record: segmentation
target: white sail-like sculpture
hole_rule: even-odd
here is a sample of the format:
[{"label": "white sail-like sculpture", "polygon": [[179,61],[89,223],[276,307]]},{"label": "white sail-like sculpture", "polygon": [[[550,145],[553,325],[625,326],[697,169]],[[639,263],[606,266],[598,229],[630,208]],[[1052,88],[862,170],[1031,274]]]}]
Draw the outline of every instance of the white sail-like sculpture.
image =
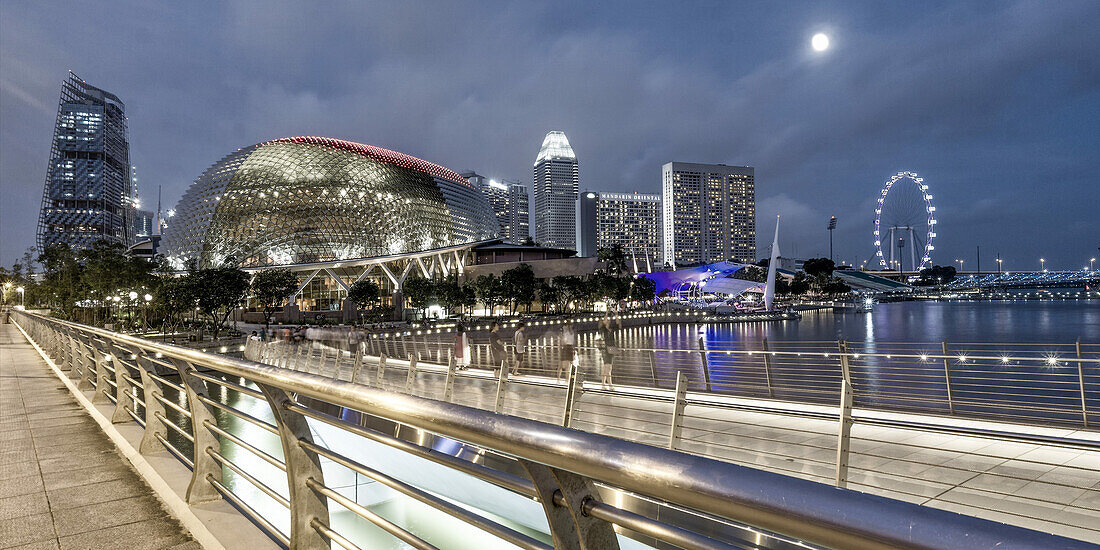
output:
[{"label": "white sail-like sculpture", "polygon": [[764,291],[764,297],[765,307],[767,311],[772,311],[774,298],[777,269],[779,254],[778,233],[779,229],[779,215],[777,215],[775,233],[772,245],[771,253],[766,284]]}]

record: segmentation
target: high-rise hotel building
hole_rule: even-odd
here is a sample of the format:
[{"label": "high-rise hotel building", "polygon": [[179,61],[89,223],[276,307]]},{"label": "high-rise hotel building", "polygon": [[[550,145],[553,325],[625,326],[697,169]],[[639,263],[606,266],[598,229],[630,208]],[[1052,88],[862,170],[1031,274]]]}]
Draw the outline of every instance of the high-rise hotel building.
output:
[{"label": "high-rise hotel building", "polygon": [[552,131],[547,134],[534,164],[534,204],[535,240],[543,246],[576,250],[576,207],[579,183],[578,161],[565,134],[560,131]]},{"label": "high-rise hotel building", "polygon": [[756,255],[754,173],[753,167],[671,162],[662,166],[663,230],[663,258],[666,263],[673,262],[680,265],[726,261],[753,262]]},{"label": "high-rise hotel building", "polygon": [[45,183],[36,240],[40,250],[57,243],[66,243],[75,248],[85,248],[100,239],[112,240],[128,246],[133,244],[133,222],[134,210],[126,116],[123,102],[113,94],[90,85],[71,72],[62,87]]},{"label": "high-rise hotel building", "polygon": [[501,227],[501,237],[509,242],[520,244],[530,237],[530,213],[528,189],[525,185],[505,180],[500,182],[485,177],[475,172],[467,172],[460,174],[484,195],[494,213]]},{"label": "high-rise hotel building", "polygon": [[656,194],[624,193],[586,191],[579,195],[577,210],[577,239],[579,256],[595,256],[598,251],[619,244],[631,259],[636,259],[640,266],[661,266],[662,241],[661,210],[661,196]]}]

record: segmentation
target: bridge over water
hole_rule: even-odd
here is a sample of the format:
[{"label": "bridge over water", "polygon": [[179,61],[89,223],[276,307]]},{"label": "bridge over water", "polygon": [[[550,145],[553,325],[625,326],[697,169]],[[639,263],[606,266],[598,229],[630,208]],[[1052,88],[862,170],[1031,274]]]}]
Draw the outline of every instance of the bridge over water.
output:
[{"label": "bridge over water", "polygon": [[[485,370],[456,371],[447,358],[434,364],[414,353],[400,360],[363,349],[353,353],[327,346],[266,346],[246,352],[265,364],[203,353],[18,312],[13,319],[44,352],[59,375],[97,402],[90,409],[108,417],[107,430],[131,430],[132,461],[156,462],[148,476],[189,481],[183,486],[166,482],[161,499],[185,502],[185,514],[215,503],[230,504],[268,535],[263,540],[300,547],[390,547],[397,538],[414,547],[624,548],[673,545],[686,548],[773,547],[973,547],[977,546],[1090,547],[1086,543],[941,510],[966,509],[967,503],[929,502],[928,507],[802,479],[806,476],[879,493],[875,472],[945,481],[960,493],[985,498],[1023,480],[1019,495],[996,494],[1001,521],[1096,541],[1087,501],[1063,504],[1060,508],[1081,505],[1085,517],[1048,518],[1006,503],[1046,502],[1044,483],[1060,493],[1095,497],[1096,487],[1081,487],[1100,467],[1085,430],[999,425],[985,421],[928,417],[924,427],[895,411],[852,410],[850,398],[834,405],[781,402],[690,390],[682,374],[673,388],[618,385],[607,389],[583,380],[574,368],[562,381],[535,372],[512,378]],[[949,472],[975,480],[987,476],[988,490],[945,479]],[[877,460],[877,465],[856,465],[860,457]]]}]

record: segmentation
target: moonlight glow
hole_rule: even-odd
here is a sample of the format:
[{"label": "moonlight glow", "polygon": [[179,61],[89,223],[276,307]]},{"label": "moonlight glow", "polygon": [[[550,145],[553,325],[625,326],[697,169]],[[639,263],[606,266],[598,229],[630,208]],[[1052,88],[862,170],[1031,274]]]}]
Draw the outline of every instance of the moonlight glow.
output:
[{"label": "moonlight glow", "polygon": [[830,42],[829,37],[822,33],[818,33],[813,36],[811,40],[811,45],[815,51],[824,51],[829,48]]}]

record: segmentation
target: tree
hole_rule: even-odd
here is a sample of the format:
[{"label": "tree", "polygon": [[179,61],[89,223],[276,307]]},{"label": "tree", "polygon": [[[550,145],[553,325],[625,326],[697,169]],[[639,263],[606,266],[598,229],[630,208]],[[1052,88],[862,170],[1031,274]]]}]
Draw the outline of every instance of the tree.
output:
[{"label": "tree", "polygon": [[559,305],[561,301],[562,291],[548,280],[541,280],[539,284],[537,291],[538,298],[542,305],[544,311],[548,309],[552,306],[556,312],[560,312]]},{"label": "tree", "polygon": [[830,277],[822,287],[824,293],[833,295],[850,293],[851,287],[842,280],[836,277]]},{"label": "tree", "polygon": [[803,271],[799,271],[795,275],[789,286],[791,295],[800,295],[804,294],[809,290],[810,286],[809,280],[807,279],[806,275]]},{"label": "tree", "polygon": [[808,275],[815,278],[822,279],[831,276],[836,267],[832,259],[826,258],[812,258],[806,260],[803,265],[803,270]]},{"label": "tree", "polygon": [[506,299],[512,303],[512,311],[515,312],[519,305],[524,305],[529,312],[531,302],[534,300],[537,287],[537,280],[530,265],[526,264],[521,264],[513,268],[504,271],[501,275],[501,285]]},{"label": "tree", "polygon": [[178,277],[168,276],[162,279],[153,293],[154,298],[152,304],[153,309],[161,313],[162,325],[165,333],[176,331],[185,313],[189,312],[196,304],[197,294],[193,279],[189,277]]},{"label": "tree", "polygon": [[357,309],[372,309],[377,303],[380,296],[381,290],[378,284],[374,281],[370,279],[362,279],[352,284],[348,292],[348,298],[356,305]]},{"label": "tree", "polygon": [[291,294],[295,292],[299,285],[298,277],[288,269],[271,269],[258,272],[253,278],[251,285],[251,294],[261,305],[266,327],[270,326],[271,319],[275,312],[283,306]]},{"label": "tree", "polygon": [[646,303],[652,302],[656,293],[656,283],[654,280],[644,276],[634,278],[630,291],[630,298],[635,301]]},{"label": "tree", "polygon": [[922,269],[919,274],[919,278],[913,283],[918,286],[928,286],[948,283],[955,278],[957,273],[954,266],[946,266],[934,265],[934,266]]},{"label": "tree", "polygon": [[474,291],[472,287],[468,285],[459,285],[456,275],[451,275],[436,284],[436,292],[439,300],[449,311],[453,312],[459,309],[474,305],[476,302]]},{"label": "tree", "polygon": [[249,287],[249,278],[247,273],[236,268],[228,267],[220,267],[199,270],[187,276],[196,294],[196,303],[202,313],[210,318],[213,324],[214,338],[217,339],[221,327],[227,320],[233,309],[246,298]]},{"label": "tree", "polygon": [[437,299],[435,284],[431,280],[419,277],[406,279],[403,288],[403,292],[411,307],[422,312],[433,300]]},{"label": "tree", "polygon": [[80,300],[86,295],[83,277],[84,270],[76,255],[68,245],[63,243],[59,243],[47,247],[39,257],[38,262],[43,266],[43,278],[39,289],[52,307],[55,314],[64,319],[72,319],[76,304]]},{"label": "tree", "polygon": [[494,306],[503,300],[503,291],[501,282],[499,278],[492,274],[478,276],[474,281],[474,289],[476,298],[485,304],[489,311],[492,312]]},{"label": "tree", "polygon": [[598,260],[605,263],[605,268],[606,272],[614,276],[624,275],[628,272],[627,256],[623,248],[620,244],[615,244],[610,247],[601,249],[597,251],[597,256]]},{"label": "tree", "polygon": [[733,273],[732,278],[742,280],[757,282],[766,282],[767,278],[767,268],[751,265],[738,270]]}]

